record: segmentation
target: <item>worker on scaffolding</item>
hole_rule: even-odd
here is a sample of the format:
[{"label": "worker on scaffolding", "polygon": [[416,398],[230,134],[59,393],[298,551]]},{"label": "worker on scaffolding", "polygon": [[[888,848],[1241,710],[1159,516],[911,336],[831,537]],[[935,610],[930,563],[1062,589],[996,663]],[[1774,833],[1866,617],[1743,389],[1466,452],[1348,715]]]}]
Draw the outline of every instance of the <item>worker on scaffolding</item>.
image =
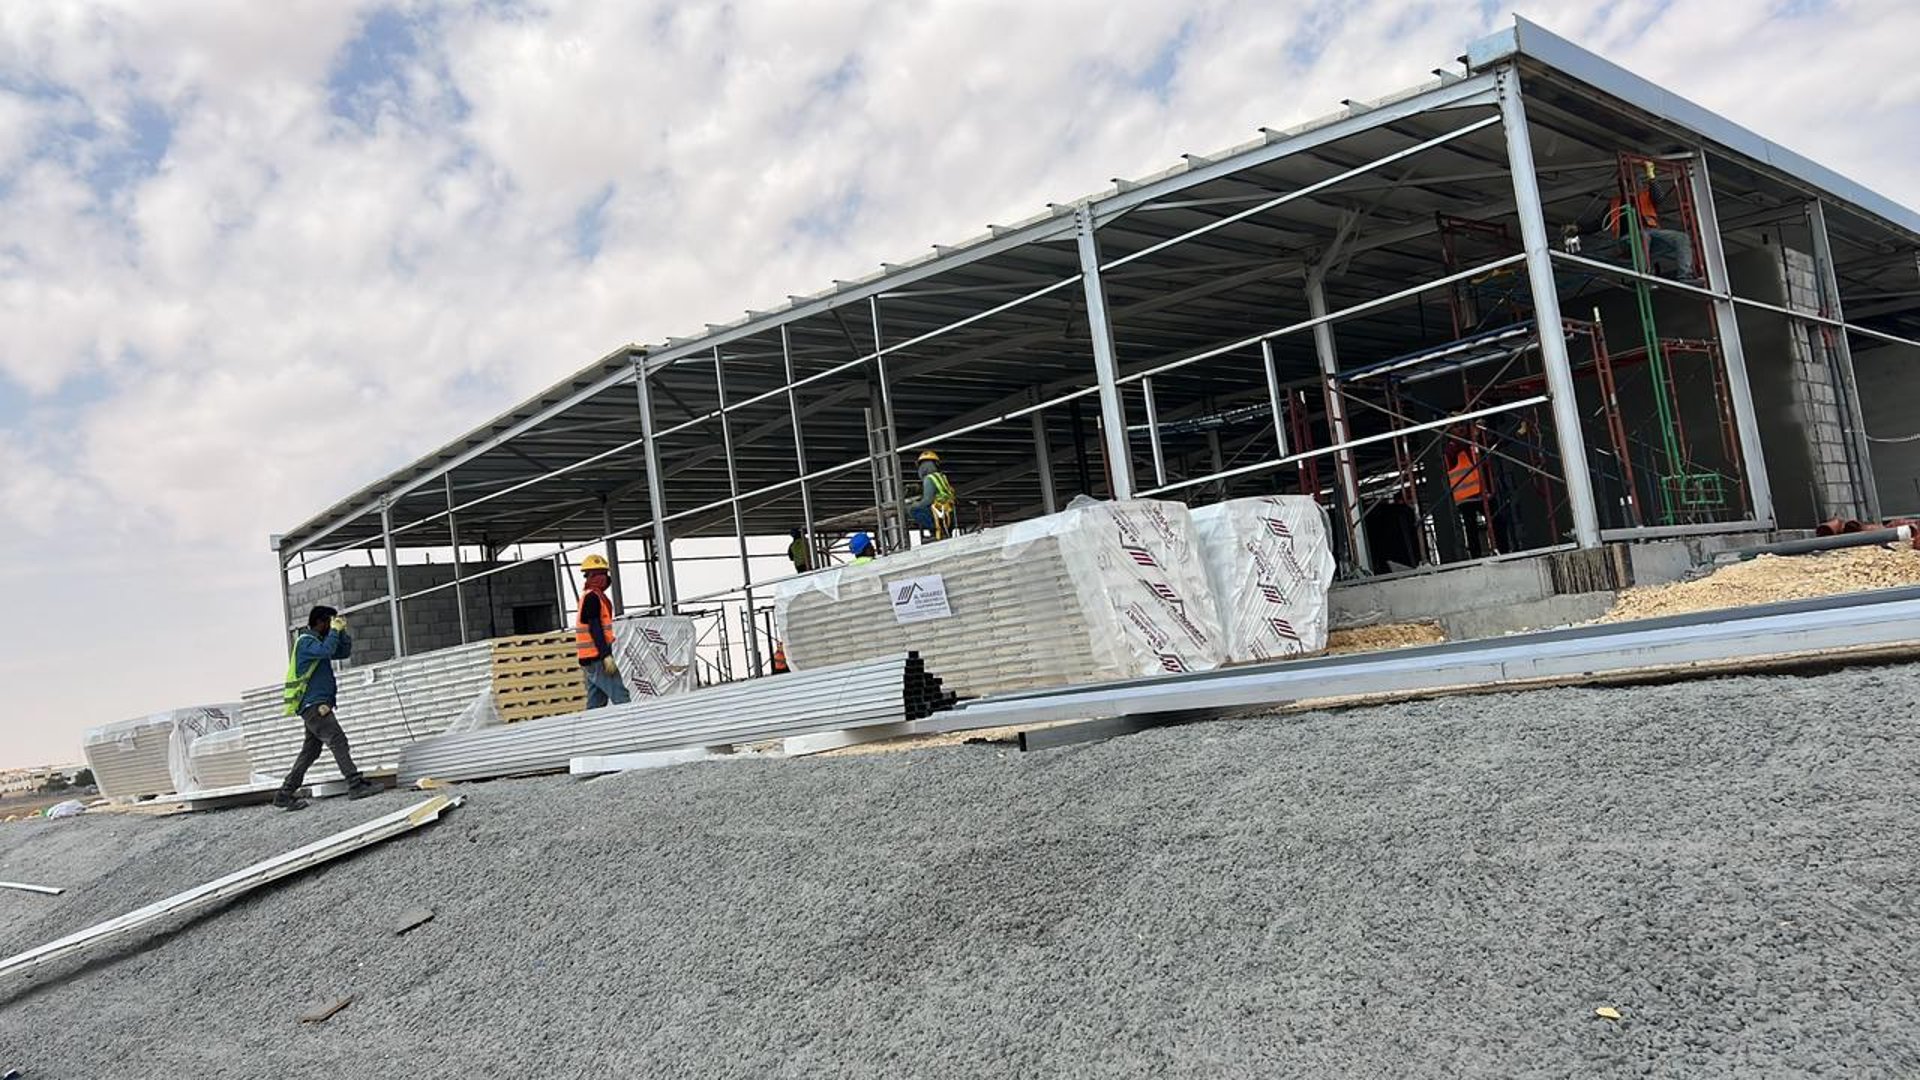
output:
[{"label": "worker on scaffolding", "polygon": [[876,554],[875,546],[871,536],[863,531],[854,533],[849,540],[849,550],[852,556],[851,562],[854,566],[873,562]]},{"label": "worker on scaffolding", "polygon": [[1470,558],[1477,559],[1491,554],[1489,500],[1492,489],[1476,434],[1470,425],[1460,425],[1451,431],[1449,447],[1446,453],[1449,489]]},{"label": "worker on scaffolding", "polygon": [[804,574],[811,570],[811,552],[804,529],[795,527],[790,530],[791,541],[786,553],[797,574]]},{"label": "worker on scaffolding", "polygon": [[348,741],[335,712],[337,687],[331,661],[351,657],[352,643],[345,621],[332,606],[316,606],[310,610],[307,626],[297,634],[282,689],[286,716],[299,715],[305,732],[302,746],[274,799],[275,807],[285,810],[300,810],[308,804],[297,795],[308,770],[320,755],[323,746],[331,751],[339,772],[348,785],[348,798],[359,799],[379,792],[379,786],[366,779],[353,762]]},{"label": "worker on scaffolding", "polygon": [[907,506],[909,520],[934,540],[944,539],[951,534],[956,517],[956,499],[953,487],[942,469],[938,452],[927,450],[919,454],[918,473],[921,484],[921,497]]},{"label": "worker on scaffolding", "polygon": [[590,710],[611,704],[627,704],[631,695],[622,682],[614,651],[613,604],[607,593],[610,582],[610,564],[604,556],[593,554],[582,559],[581,566],[584,581],[575,622],[576,652],[586,686],[586,708]]},{"label": "worker on scaffolding", "polygon": [[1633,230],[1633,216],[1638,215],[1638,231],[1645,248],[1645,263],[1650,274],[1661,259],[1672,266],[1672,279],[1689,284],[1699,283],[1692,237],[1683,231],[1660,227],[1660,209],[1662,202],[1673,203],[1673,193],[1670,186],[1664,198],[1656,183],[1653,164],[1646,161],[1644,171],[1633,171],[1632,192],[1617,192],[1610,202],[1606,224],[1616,243],[1622,245],[1630,242]]}]

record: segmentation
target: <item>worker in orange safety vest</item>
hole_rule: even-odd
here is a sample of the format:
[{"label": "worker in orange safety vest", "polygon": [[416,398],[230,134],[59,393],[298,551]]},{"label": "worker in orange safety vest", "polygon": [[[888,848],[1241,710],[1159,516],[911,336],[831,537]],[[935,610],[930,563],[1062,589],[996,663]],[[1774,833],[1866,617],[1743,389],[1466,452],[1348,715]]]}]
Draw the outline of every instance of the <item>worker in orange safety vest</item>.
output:
[{"label": "worker in orange safety vest", "polygon": [[587,709],[594,709],[610,704],[627,704],[631,696],[620,678],[614,650],[613,604],[607,593],[610,580],[610,565],[605,557],[595,554],[586,556],[580,564],[584,580],[574,627],[577,655],[587,690]]}]

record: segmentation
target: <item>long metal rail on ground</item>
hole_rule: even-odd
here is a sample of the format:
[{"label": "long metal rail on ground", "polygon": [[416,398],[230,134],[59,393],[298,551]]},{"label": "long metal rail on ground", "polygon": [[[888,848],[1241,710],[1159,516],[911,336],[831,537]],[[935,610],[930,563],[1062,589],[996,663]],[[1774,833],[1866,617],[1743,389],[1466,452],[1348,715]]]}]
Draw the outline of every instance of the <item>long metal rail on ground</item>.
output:
[{"label": "long metal rail on ground", "polygon": [[1725,674],[1725,665],[1773,662],[1797,657],[1833,659],[1896,647],[1920,648],[1920,587],[1908,587],[1388,651],[1220,669],[1195,674],[1072,686],[986,698],[924,721],[788,741],[788,753],[811,753],[883,738],[1074,721],[1021,734],[1022,749],[1041,749],[1182,722],[1304,702],[1476,688],[1517,688],[1541,680],[1600,679],[1633,675]]},{"label": "long metal rail on ground", "polygon": [[437,819],[445,810],[460,805],[465,796],[437,796],[256,864],[7,959],[0,961],[0,977],[27,969],[82,950],[107,939],[130,933],[169,917],[185,914],[228,900],[266,884],[415,829]]}]

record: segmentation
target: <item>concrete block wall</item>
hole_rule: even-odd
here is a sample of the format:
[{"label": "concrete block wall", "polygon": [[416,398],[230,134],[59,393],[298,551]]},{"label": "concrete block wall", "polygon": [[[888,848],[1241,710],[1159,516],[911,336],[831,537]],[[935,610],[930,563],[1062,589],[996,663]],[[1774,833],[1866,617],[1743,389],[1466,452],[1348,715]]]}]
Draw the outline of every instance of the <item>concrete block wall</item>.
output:
[{"label": "concrete block wall", "polygon": [[1875,441],[1869,444],[1872,470],[1883,512],[1889,516],[1920,516],[1920,439],[1902,442],[1886,441],[1920,433],[1920,412],[1913,407],[1920,398],[1920,349],[1889,345],[1855,352],[1854,363],[1866,431]]},{"label": "concrete block wall", "polygon": [[[1850,454],[1839,387],[1833,374],[1834,356],[1825,336],[1814,327],[1801,324],[1790,326],[1791,361],[1788,375],[1791,399],[1805,440],[1816,507],[1820,516],[1858,517],[1864,512],[1849,464]],[[1820,314],[1821,306],[1814,259],[1802,252],[1784,247],[1780,270],[1788,308],[1810,314]]]},{"label": "concrete block wall", "polygon": [[[551,563],[544,560],[519,564],[462,564],[465,575],[504,565],[513,568],[464,585],[469,642],[516,633],[515,609],[522,609],[539,620],[531,629],[557,629],[564,625],[556,600],[556,585]],[[383,597],[387,592],[387,576],[384,566],[352,566],[338,568],[291,586],[292,609],[297,620],[312,606],[322,604],[342,609]],[[402,615],[409,653],[418,653],[461,644],[456,590],[449,588],[403,603]],[[390,620],[384,605],[353,614],[354,663],[372,663],[395,656]],[[398,569],[402,593],[408,593],[453,581],[453,566],[444,563],[404,565]]]}]

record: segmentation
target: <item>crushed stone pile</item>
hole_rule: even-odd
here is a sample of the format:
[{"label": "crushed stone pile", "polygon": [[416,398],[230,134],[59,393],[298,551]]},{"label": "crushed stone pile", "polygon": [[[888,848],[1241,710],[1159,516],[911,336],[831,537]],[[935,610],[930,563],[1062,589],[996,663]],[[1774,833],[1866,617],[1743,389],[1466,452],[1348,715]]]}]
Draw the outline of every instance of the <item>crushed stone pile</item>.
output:
[{"label": "crushed stone pile", "polygon": [[[1920,819],[1920,666],[1619,689],[1560,689],[1191,726],[1038,754],[982,746],[849,758],[704,763],[582,782],[560,777],[467,786],[470,802],[435,825],[258,892],[191,922],[0,984],[0,1065],[30,1077],[649,1076],[697,1077],[1515,1077],[1920,1075],[1920,897],[1913,822]],[[0,892],[0,954],[9,955],[406,804],[415,792],[285,814],[262,808],[156,819],[111,815],[0,827],[0,878],[68,886],[63,897]],[[435,916],[400,937],[391,928],[422,904]],[[348,996],[352,1003],[319,1023],[299,1021]]]},{"label": "crushed stone pile", "polygon": [[1614,622],[1779,601],[1817,598],[1851,592],[1920,584],[1920,552],[1909,548],[1864,547],[1794,556],[1762,555],[1748,561],[1721,566],[1702,578],[1624,590],[1602,622]]}]

